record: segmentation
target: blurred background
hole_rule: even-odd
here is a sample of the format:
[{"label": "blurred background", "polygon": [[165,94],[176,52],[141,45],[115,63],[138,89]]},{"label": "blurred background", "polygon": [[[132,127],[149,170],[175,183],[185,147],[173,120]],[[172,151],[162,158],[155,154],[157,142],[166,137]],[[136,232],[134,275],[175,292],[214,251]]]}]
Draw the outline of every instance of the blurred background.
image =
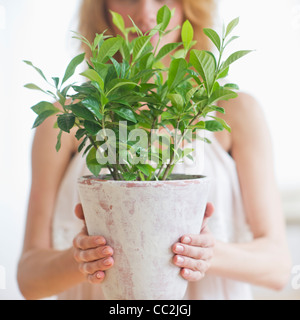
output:
[{"label": "blurred background", "polygon": [[[71,30],[76,30],[78,6],[81,0],[0,0],[0,160],[0,300],[17,300],[22,298],[17,286],[16,277],[16,268],[22,245],[31,177],[31,146],[34,132],[30,129],[35,118],[30,107],[45,97],[37,92],[33,93],[23,87],[27,83],[31,82],[41,84],[40,77],[21,60],[29,60],[42,69],[47,76],[62,76],[69,61],[77,53],[78,45],[72,38]],[[300,0],[219,0],[217,28],[221,26],[222,22],[228,23],[233,18],[240,17],[240,24],[235,33],[242,36],[231,49],[256,49],[254,53],[247,57],[247,63],[238,63],[231,68],[230,79],[239,83],[242,90],[251,94],[262,104],[268,123],[273,141],[277,180],[281,191],[288,231],[288,238],[293,258],[293,268],[288,286],[281,292],[274,292],[260,288],[252,288],[256,299],[300,299],[300,168],[300,134],[298,130],[300,118],[299,85],[300,63]]]}]

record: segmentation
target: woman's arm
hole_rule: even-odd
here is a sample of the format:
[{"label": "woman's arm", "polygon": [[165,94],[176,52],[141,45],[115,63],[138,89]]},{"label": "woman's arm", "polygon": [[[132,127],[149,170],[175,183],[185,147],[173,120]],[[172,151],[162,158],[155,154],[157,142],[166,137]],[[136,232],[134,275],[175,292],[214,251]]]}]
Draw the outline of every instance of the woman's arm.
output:
[{"label": "woman's arm", "polygon": [[274,172],[274,168],[271,141],[265,118],[259,105],[253,98],[246,94],[241,94],[234,101],[223,103],[226,113],[225,120],[232,126],[231,145],[232,155],[236,162],[246,216],[254,237],[254,242],[242,244],[228,244],[217,242],[215,248],[215,255],[209,272],[222,277],[226,277],[274,289],[282,289],[286,284],[290,271],[290,258],[286,238],[284,217]]},{"label": "woman's arm", "polygon": [[[51,237],[51,230],[54,208],[58,190],[63,177],[73,155],[76,151],[75,139],[73,135],[63,135],[62,140],[62,148],[58,154],[55,149],[57,134],[53,128],[55,118],[53,117],[46,121],[37,129],[32,150],[32,181],[23,251],[19,262],[18,271],[18,281],[20,290],[26,299],[40,299],[58,294],[75,285],[86,280],[86,278],[91,281],[96,282],[92,277],[89,259],[92,258],[91,264],[95,265],[95,260],[97,263],[97,270],[107,270],[109,267],[101,265],[103,257],[112,256],[112,249],[105,256],[102,252],[105,247],[105,240],[101,237],[97,238],[89,237],[79,234],[74,240],[74,247],[70,245],[70,249],[63,251],[57,251],[52,248]],[[102,281],[105,273],[101,272],[101,277],[98,281]]]},{"label": "woman's arm", "polygon": [[76,265],[73,259],[71,250],[63,252],[54,251],[51,247],[51,225],[55,202],[60,183],[71,159],[74,146],[71,137],[63,134],[62,141],[63,147],[58,155],[55,149],[57,134],[53,127],[56,118],[52,117],[46,121],[37,129],[34,140],[32,150],[32,175],[31,190],[28,209],[26,228],[23,251],[19,264],[18,273],[18,280],[20,289],[24,296],[29,299],[37,299],[50,296],[62,290],[67,286],[82,280],[82,276],[76,269]]}]

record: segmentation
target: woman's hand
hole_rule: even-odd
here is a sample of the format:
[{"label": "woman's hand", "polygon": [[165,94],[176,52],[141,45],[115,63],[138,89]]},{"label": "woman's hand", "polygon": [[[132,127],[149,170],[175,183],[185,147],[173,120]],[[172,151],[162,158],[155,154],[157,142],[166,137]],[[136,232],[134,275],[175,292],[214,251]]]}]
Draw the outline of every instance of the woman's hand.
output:
[{"label": "woman's hand", "polygon": [[205,274],[210,267],[210,263],[213,257],[213,249],[215,244],[215,240],[208,227],[207,222],[214,212],[214,208],[212,204],[208,203],[206,210],[203,224],[202,229],[200,234],[196,235],[186,235],[181,238],[180,243],[176,243],[173,247],[173,251],[175,254],[173,261],[175,265],[181,268],[181,276],[185,279],[189,281],[198,281],[204,278]]},{"label": "woman's hand", "polygon": [[[93,284],[99,284],[104,280],[105,276],[105,271],[109,269],[113,266],[114,262],[112,256],[114,252],[112,248],[106,245],[106,240],[101,236],[90,236],[88,235],[86,227],[84,227],[81,233],[76,236],[73,241],[74,253],[74,257],[78,265],[80,272],[85,275],[86,279]],[[84,220],[83,210],[80,204],[76,206],[75,211],[76,215],[79,219]]]}]

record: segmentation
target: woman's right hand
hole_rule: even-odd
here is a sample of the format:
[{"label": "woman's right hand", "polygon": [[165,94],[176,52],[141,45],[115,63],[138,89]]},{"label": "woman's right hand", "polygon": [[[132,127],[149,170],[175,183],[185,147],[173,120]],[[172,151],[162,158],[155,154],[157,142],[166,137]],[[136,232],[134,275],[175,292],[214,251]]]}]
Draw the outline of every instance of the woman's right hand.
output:
[{"label": "woman's right hand", "polygon": [[[82,231],[75,237],[73,241],[74,253],[74,257],[78,265],[79,271],[84,274],[86,278],[90,283],[95,284],[99,284],[104,280],[105,276],[105,271],[111,268],[114,264],[114,260],[112,257],[114,252],[112,248],[106,245],[106,241],[104,237],[100,236],[89,236],[85,226]],[[81,204],[78,204],[75,209],[75,214],[79,219],[84,220],[83,210]]]}]

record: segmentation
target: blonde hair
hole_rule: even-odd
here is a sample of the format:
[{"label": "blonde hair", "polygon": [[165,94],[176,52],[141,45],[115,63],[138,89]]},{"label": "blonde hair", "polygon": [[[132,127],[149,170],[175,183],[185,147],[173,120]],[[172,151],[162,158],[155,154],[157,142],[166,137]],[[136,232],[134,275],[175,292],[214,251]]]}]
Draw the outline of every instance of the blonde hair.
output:
[{"label": "blonde hair", "polygon": [[[183,5],[184,18],[189,20],[193,26],[195,33],[195,39],[197,43],[194,48],[201,50],[210,50],[210,42],[203,32],[203,28],[212,27],[215,13],[215,0],[181,0]],[[110,28],[108,15],[109,13],[106,7],[105,0],[83,0],[81,5],[79,17],[79,32],[91,42],[94,40],[96,33],[100,34],[107,29],[112,34],[111,28]]]}]

